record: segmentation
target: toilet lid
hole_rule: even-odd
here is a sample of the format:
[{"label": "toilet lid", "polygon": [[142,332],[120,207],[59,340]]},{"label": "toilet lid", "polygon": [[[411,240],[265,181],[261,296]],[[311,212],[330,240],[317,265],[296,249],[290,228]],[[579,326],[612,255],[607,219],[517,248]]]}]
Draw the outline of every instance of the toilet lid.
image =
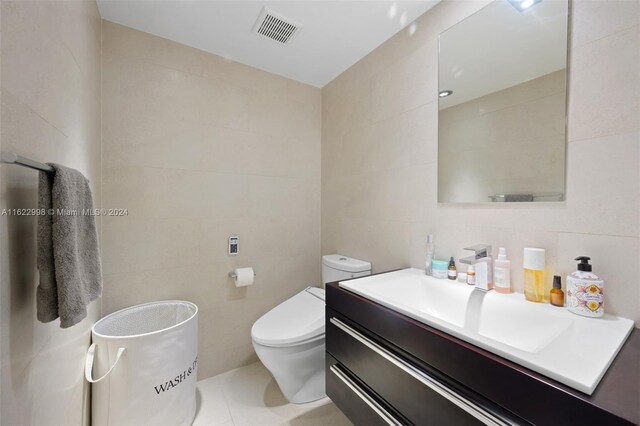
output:
[{"label": "toilet lid", "polygon": [[303,343],[323,336],[325,331],[324,298],[324,290],[316,288],[308,288],[288,299],[272,309],[255,322],[251,332],[253,341],[266,346],[290,346]]}]

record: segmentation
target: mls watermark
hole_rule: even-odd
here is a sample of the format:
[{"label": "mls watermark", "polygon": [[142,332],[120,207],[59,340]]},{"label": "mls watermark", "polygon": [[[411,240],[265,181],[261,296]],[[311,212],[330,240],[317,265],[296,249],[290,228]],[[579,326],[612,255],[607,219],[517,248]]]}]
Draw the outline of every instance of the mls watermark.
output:
[{"label": "mls watermark", "polygon": [[4,209],[0,210],[0,216],[79,216],[128,216],[128,209],[124,208],[92,209],[66,209],[62,208],[52,209],[23,208],[21,209]]}]

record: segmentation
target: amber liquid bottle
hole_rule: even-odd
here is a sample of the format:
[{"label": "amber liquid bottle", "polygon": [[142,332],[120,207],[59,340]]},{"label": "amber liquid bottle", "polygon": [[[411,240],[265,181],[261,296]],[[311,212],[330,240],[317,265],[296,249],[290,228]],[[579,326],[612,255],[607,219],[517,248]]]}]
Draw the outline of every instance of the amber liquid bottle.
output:
[{"label": "amber liquid bottle", "polygon": [[550,303],[555,306],[562,307],[564,306],[564,293],[561,288],[561,276],[554,276],[553,287],[550,291]]}]

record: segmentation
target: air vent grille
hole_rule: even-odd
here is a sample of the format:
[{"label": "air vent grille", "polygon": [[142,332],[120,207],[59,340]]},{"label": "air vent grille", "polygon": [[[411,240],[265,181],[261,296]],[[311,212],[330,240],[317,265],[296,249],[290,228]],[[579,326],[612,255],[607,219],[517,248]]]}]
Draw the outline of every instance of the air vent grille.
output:
[{"label": "air vent grille", "polygon": [[287,44],[297,32],[301,26],[293,21],[287,19],[267,8],[264,7],[254,27],[253,31],[263,36],[282,44]]}]

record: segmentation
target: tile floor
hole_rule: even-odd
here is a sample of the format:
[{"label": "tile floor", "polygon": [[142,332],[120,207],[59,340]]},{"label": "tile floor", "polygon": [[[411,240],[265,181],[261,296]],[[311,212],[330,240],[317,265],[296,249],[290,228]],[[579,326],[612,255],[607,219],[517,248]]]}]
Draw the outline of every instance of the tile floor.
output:
[{"label": "tile floor", "polygon": [[257,362],[198,382],[197,400],[198,406],[193,426],[236,425],[269,426],[274,425],[305,425],[348,426],[352,425],[345,415],[327,398],[307,404],[291,404],[284,398],[275,381],[261,363]]}]

